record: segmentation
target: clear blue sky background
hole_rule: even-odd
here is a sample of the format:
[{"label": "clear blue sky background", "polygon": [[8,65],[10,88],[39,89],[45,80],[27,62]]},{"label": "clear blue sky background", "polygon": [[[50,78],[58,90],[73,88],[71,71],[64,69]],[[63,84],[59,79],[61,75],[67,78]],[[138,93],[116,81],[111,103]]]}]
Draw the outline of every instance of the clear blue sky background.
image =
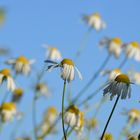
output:
[{"label": "clear blue sky background", "polygon": [[[34,68],[40,70],[41,70],[45,56],[44,49],[40,47],[45,43],[58,47],[62,53],[63,57],[74,58],[76,50],[79,46],[82,39],[88,28],[85,24],[81,22],[81,16],[84,14],[90,14],[94,12],[99,12],[107,24],[107,29],[104,30],[98,33],[94,31],[92,32],[88,41],[87,47],[84,52],[76,63],[77,66],[83,75],[84,79],[82,82],[77,77],[72,84],[72,96],[74,96],[85,84],[94,72],[97,70],[104,60],[107,54],[105,50],[100,50],[98,47],[98,43],[101,38],[105,36],[112,37],[120,37],[124,42],[135,41],[140,42],[140,19],[139,15],[140,11],[140,0],[68,0],[22,0],[0,0],[0,6],[6,8],[6,18],[4,26],[0,27],[0,45],[4,45],[12,50],[12,56],[26,55],[29,58],[34,58],[37,62]],[[51,105],[55,105],[60,112],[61,105],[61,94],[63,85],[63,81],[59,77],[59,71],[50,73],[46,73],[44,78],[48,83],[53,92],[52,98],[46,99],[41,99],[37,102],[38,106],[38,123],[42,117],[42,113],[45,108]],[[140,108],[138,101],[140,98],[138,86],[132,86],[132,97],[130,100],[120,101],[109,126],[108,131],[113,133],[116,138],[117,135],[126,121],[126,117],[119,114],[122,112],[123,108]],[[17,84],[25,89],[26,93],[20,106],[20,110],[24,110],[30,108],[33,95],[29,89],[33,84],[34,76],[34,71],[31,76],[31,80],[29,80],[25,77],[17,79]],[[109,102],[103,106],[98,116],[99,120],[100,132],[101,133],[103,129],[109,113],[114,102]],[[32,129],[31,112],[27,110],[28,114],[27,118],[17,132],[17,136],[19,136],[30,133]],[[13,129],[14,123],[4,127],[4,129],[0,135],[0,139],[5,140],[10,140],[9,135]],[[124,72],[132,66],[134,66],[137,71],[140,71],[139,63],[129,59],[123,70]],[[107,67],[109,69],[117,67],[123,59],[124,55],[123,54],[119,60],[112,58]],[[107,79],[100,77],[88,91],[85,97],[93,91]],[[90,102],[92,106],[100,100],[102,96],[102,92],[100,92],[97,97]],[[62,134],[60,132],[59,135],[55,137],[56,140],[61,138]],[[91,112],[85,116],[92,116]],[[1,68],[6,67],[1,64]],[[47,138],[51,140],[51,137]]]}]

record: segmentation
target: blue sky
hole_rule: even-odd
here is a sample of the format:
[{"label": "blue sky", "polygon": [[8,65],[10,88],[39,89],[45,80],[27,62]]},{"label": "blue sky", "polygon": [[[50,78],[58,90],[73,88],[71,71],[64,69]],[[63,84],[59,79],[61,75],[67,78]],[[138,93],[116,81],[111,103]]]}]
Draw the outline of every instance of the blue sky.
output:
[{"label": "blue sky", "polygon": [[[136,41],[140,42],[140,20],[139,16],[140,10],[139,8],[140,2],[139,0],[102,0],[103,1],[95,0],[72,0],[68,1],[64,0],[35,0],[0,0],[0,6],[6,8],[6,17],[5,24],[0,29],[0,45],[4,45],[11,49],[12,53],[11,55],[15,57],[20,55],[24,55],[32,59],[36,59],[35,69],[40,70],[42,69],[45,57],[44,49],[40,47],[45,43],[58,47],[62,53],[63,57],[71,58],[73,59],[82,39],[88,28],[86,24],[81,21],[82,14],[90,14],[96,12],[100,13],[107,24],[107,28],[100,32],[92,31],[88,40],[87,46],[81,56],[76,63],[77,66],[83,75],[84,79],[82,82],[77,77],[72,84],[72,91],[73,97],[85,84],[91,76],[97,70],[104,60],[107,54],[105,50],[100,50],[98,47],[98,43],[101,38],[105,36],[112,37],[120,37],[125,42]],[[45,100],[41,99],[37,102],[38,106],[38,122],[42,116],[43,109],[51,105],[56,105],[60,112],[61,104],[61,95],[63,82],[58,76],[59,71],[55,71],[51,73],[46,73],[44,78],[49,84],[49,85],[53,90],[53,96],[49,99]],[[132,86],[132,99],[120,102],[114,114],[107,131],[114,133],[115,138],[122,127],[120,124],[124,124],[127,119],[119,114],[123,108],[139,108],[139,86]],[[26,90],[26,94],[20,108],[24,110],[31,101],[33,94],[27,89],[34,83],[24,77],[17,79],[19,85],[23,86]],[[114,102],[109,102],[104,105],[100,112],[99,117],[101,121],[100,130],[102,131],[105,122]],[[23,134],[29,134],[29,132],[32,128],[31,116],[31,112],[30,112],[25,122],[16,134],[19,136]],[[124,55],[123,54],[119,60],[112,58],[106,67],[111,69],[117,67],[123,59]],[[13,127],[8,124],[0,135],[0,139],[10,140],[8,135]],[[93,91],[107,79],[100,77],[87,92],[84,98]],[[140,71],[139,63],[129,59],[123,70],[124,72],[132,66],[134,66],[137,71]],[[93,106],[102,96],[102,92],[100,92],[97,97],[90,102]],[[33,72],[30,79],[35,79],[34,74]],[[54,139],[61,139],[61,133],[59,136]],[[90,112],[87,116],[91,116]],[[5,66],[1,65],[2,69]],[[30,124],[27,128],[27,123]],[[9,132],[6,132],[8,128]]]}]

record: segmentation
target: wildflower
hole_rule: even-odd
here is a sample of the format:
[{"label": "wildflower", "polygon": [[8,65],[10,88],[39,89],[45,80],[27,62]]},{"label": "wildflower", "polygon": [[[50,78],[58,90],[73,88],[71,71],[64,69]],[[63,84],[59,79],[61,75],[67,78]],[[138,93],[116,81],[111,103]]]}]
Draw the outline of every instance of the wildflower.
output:
[{"label": "wildflower", "polygon": [[21,88],[17,88],[13,91],[12,102],[16,102],[20,101],[21,98],[23,94],[23,89]]},{"label": "wildflower", "polygon": [[43,120],[40,126],[40,131],[41,129],[42,134],[46,132],[50,133],[52,131],[51,128],[51,127],[54,123],[57,117],[57,113],[58,115],[56,108],[52,106],[53,107],[49,107],[45,113],[44,116]]},{"label": "wildflower", "polygon": [[11,75],[11,73],[9,69],[2,69],[0,72],[0,84],[2,84],[6,79],[7,83],[7,86],[8,90],[13,91],[15,88],[16,87],[13,79]]},{"label": "wildflower", "polygon": [[47,60],[44,62],[51,63],[51,64],[52,65],[48,66],[48,70],[50,71],[55,68],[58,67],[62,68],[61,69],[61,77],[63,80],[67,80],[69,82],[73,80],[74,80],[75,75],[74,71],[74,67],[75,68],[77,72],[80,79],[82,79],[82,76],[80,72],[76,66],[75,66],[73,61],[70,59],[66,59],[68,58],[64,59],[59,63]]},{"label": "wildflower", "polygon": [[122,40],[120,38],[116,37],[111,39],[107,38],[103,38],[100,42],[101,43],[99,43],[101,47],[104,46],[106,46],[108,50],[109,53],[112,54],[117,58],[119,57],[122,51],[122,45],[123,47]]},{"label": "wildflower", "polygon": [[119,95],[117,96],[121,95],[121,99],[126,99],[127,95],[130,99],[131,95],[131,89],[130,85],[131,83],[128,76],[125,74],[119,74],[114,80],[108,83],[104,90],[104,94],[103,92],[104,95],[108,93],[110,93],[111,97],[110,95],[110,100],[112,100],[115,95]]},{"label": "wildflower", "polygon": [[111,133],[105,133],[103,139],[104,140],[113,140],[113,137]]},{"label": "wildflower", "polygon": [[130,77],[132,81],[133,82],[138,85],[140,85],[140,72],[137,72],[133,70],[129,70],[128,73],[128,74]]},{"label": "wildflower", "polygon": [[128,140],[139,140],[133,135],[129,135],[127,139]]},{"label": "wildflower", "polygon": [[84,113],[79,110],[75,105],[71,105],[66,111],[64,115],[64,122],[70,126],[70,127],[74,128],[74,130],[78,133],[79,133],[83,130],[84,124]]},{"label": "wildflower", "polygon": [[87,22],[88,25],[98,31],[105,28],[106,26],[105,22],[103,21],[99,13],[94,13],[90,15],[85,15],[83,18],[83,20]]},{"label": "wildflower", "polygon": [[140,122],[140,110],[136,109],[133,109],[129,110],[127,114],[128,114],[128,120],[133,120],[134,123],[138,122],[139,120]]},{"label": "wildflower", "polygon": [[128,56],[126,57],[133,58],[137,61],[140,61],[140,46],[138,42],[131,42],[128,44],[124,45],[126,55]]},{"label": "wildflower", "polygon": [[2,122],[6,122],[11,121],[13,120],[15,115],[16,115],[16,105],[14,103],[10,102],[7,102],[3,103],[0,107],[0,114]]},{"label": "wildflower", "polygon": [[49,91],[48,87],[45,83],[41,82],[42,83],[38,83],[35,88],[37,92],[38,92],[42,95],[47,96],[49,95]]},{"label": "wildflower", "polygon": [[47,49],[46,56],[47,59],[50,60],[54,61],[58,61],[62,60],[62,57],[60,51],[55,47],[44,45],[42,46]]},{"label": "wildflower", "polygon": [[87,128],[90,130],[96,128],[97,124],[97,122],[96,118],[93,117],[93,118],[87,120],[86,125],[87,123]]},{"label": "wildflower", "polygon": [[116,69],[110,70],[106,70],[102,72],[102,75],[104,75],[108,74],[109,76],[109,80],[111,81],[115,79],[120,73],[121,75],[121,70],[117,68]]},{"label": "wildflower", "polygon": [[30,60],[28,59],[24,56],[20,56],[15,59],[10,59],[6,61],[6,63],[12,65],[12,66],[18,75],[20,72],[21,74],[28,75],[30,73],[31,69],[31,64],[32,64],[36,61],[34,60]]},{"label": "wildflower", "polygon": [[0,24],[1,26],[4,22],[5,18],[5,10],[2,8],[0,8]]}]

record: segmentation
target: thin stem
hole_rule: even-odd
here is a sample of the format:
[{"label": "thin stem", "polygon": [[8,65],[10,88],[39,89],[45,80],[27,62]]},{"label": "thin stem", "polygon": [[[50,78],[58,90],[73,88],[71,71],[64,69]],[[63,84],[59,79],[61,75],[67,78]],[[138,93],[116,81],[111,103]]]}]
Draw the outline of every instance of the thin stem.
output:
[{"label": "thin stem", "polygon": [[84,87],[77,95],[73,100],[72,102],[75,103],[85,92],[92,84],[96,79],[99,75],[100,73],[104,68],[107,64],[111,56],[109,53],[106,58],[100,67],[97,71],[91,78],[89,81]]},{"label": "thin stem", "polygon": [[62,99],[62,123],[63,133],[65,140],[67,140],[67,137],[64,124],[64,109],[65,111],[64,104],[64,100],[66,88],[66,80],[64,80],[63,92]]},{"label": "thin stem", "polygon": [[120,64],[118,68],[123,68],[123,67],[126,63],[128,59],[126,55],[125,57],[121,63]]},{"label": "thin stem", "polygon": [[120,95],[118,95],[114,105],[111,112],[106,124],[101,137],[101,140],[103,140],[104,135],[109,124],[111,118],[113,114],[117,104],[119,100]]}]

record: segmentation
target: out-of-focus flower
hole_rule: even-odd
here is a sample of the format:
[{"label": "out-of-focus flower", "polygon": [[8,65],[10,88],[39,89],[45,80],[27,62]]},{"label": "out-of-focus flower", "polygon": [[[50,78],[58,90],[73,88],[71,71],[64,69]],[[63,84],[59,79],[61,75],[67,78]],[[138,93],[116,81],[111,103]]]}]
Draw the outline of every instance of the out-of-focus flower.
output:
[{"label": "out-of-focus flower", "polygon": [[55,68],[60,67],[61,69],[61,77],[63,80],[67,80],[69,82],[73,80],[74,80],[75,75],[74,71],[74,67],[75,68],[77,72],[80,79],[82,79],[82,76],[80,72],[76,66],[75,66],[73,61],[70,59],[64,59],[59,63],[47,60],[44,62],[49,63],[52,65],[48,66],[48,70],[50,71],[54,69]]},{"label": "out-of-focus flower", "polygon": [[121,39],[117,37],[110,39],[108,38],[104,38],[100,41],[99,45],[102,47],[106,47],[109,53],[112,54],[117,58],[119,58],[120,55],[122,51],[122,48],[123,44]]},{"label": "out-of-focus flower", "polygon": [[4,23],[5,19],[5,10],[2,8],[0,8],[0,25],[2,25]]},{"label": "out-of-focus flower", "polygon": [[7,48],[3,48],[6,46],[2,46],[1,48],[0,46],[0,55],[4,55],[4,56],[10,53],[10,50]]},{"label": "out-of-focus flower", "polygon": [[136,137],[136,136],[130,134],[127,139],[128,140],[138,140]]},{"label": "out-of-focus flower", "polygon": [[134,58],[136,61],[140,61],[140,46],[138,42],[131,42],[128,44],[124,45],[124,47],[127,57],[132,58]]},{"label": "out-of-focus flower", "polygon": [[30,137],[24,137],[22,138],[16,138],[16,140],[31,140]]},{"label": "out-of-focus flower", "polygon": [[89,130],[94,129],[97,127],[97,121],[95,117],[92,118],[87,120],[86,123],[87,127]]},{"label": "out-of-focus flower", "polygon": [[56,121],[57,115],[58,114],[56,108],[52,106],[53,107],[49,107],[45,113],[44,116],[43,120],[40,126],[41,133],[43,134],[47,132],[48,133],[52,132],[52,128],[51,128],[55,121]]},{"label": "out-of-focus flower", "polygon": [[105,22],[103,21],[99,13],[94,13],[90,15],[87,15],[83,16],[83,20],[87,22],[88,25],[98,31],[105,28],[106,26]]},{"label": "out-of-focus flower", "polygon": [[133,70],[130,70],[129,69],[128,74],[130,77],[132,82],[138,85],[140,85],[140,72],[137,72]]},{"label": "out-of-focus flower", "polygon": [[130,110],[129,110],[127,114],[128,114],[128,120],[133,120],[134,123],[139,122],[140,122],[140,110],[136,109],[132,109]]},{"label": "out-of-focus flower", "polygon": [[22,88],[16,88],[13,92],[12,98],[12,102],[19,102],[20,101],[22,96],[24,92]]},{"label": "out-of-focus flower", "polygon": [[11,75],[11,73],[9,69],[2,69],[0,72],[0,84],[2,84],[6,79],[7,83],[7,86],[8,90],[13,91],[15,88],[16,87],[13,79]]},{"label": "out-of-focus flower", "polygon": [[12,66],[16,72],[17,74],[21,73],[25,75],[28,75],[30,73],[31,69],[31,64],[32,64],[36,61],[34,60],[30,60],[28,59],[24,56],[20,56],[14,59],[10,59],[6,61],[6,63],[12,65]]},{"label": "out-of-focus flower", "polygon": [[38,92],[42,95],[47,96],[49,95],[49,91],[48,87],[45,83],[41,82],[42,83],[38,83],[35,88],[37,92]]},{"label": "out-of-focus flower", "polygon": [[84,113],[79,110],[75,105],[71,105],[66,111],[64,115],[64,119],[65,123],[69,125],[70,127],[74,128],[74,129],[77,133],[81,133],[84,127]]},{"label": "out-of-focus flower", "polygon": [[102,71],[102,73],[100,74],[104,75],[108,74],[109,76],[109,80],[111,81],[115,79],[120,73],[121,75],[121,70],[118,68],[111,70],[106,70]]},{"label": "out-of-focus flower", "polygon": [[113,140],[113,137],[111,133],[105,133],[103,139],[104,140]]},{"label": "out-of-focus flower", "polygon": [[15,115],[16,115],[16,105],[14,103],[10,102],[7,102],[3,103],[0,107],[0,115],[2,122],[6,122],[11,121],[13,120]]},{"label": "out-of-focus flower", "polygon": [[46,45],[43,45],[43,47],[47,49],[46,54],[46,58],[49,60],[55,61],[59,61],[62,60],[62,56],[59,50],[55,47],[50,46]]},{"label": "out-of-focus flower", "polygon": [[131,84],[129,77],[125,74],[119,74],[115,79],[115,80],[109,82],[105,88],[104,91],[103,95],[104,93],[104,95],[110,93],[110,100],[112,100],[115,95],[119,95],[117,96],[121,95],[121,99],[126,99],[127,95],[130,99],[131,95],[131,88],[130,84]]}]

